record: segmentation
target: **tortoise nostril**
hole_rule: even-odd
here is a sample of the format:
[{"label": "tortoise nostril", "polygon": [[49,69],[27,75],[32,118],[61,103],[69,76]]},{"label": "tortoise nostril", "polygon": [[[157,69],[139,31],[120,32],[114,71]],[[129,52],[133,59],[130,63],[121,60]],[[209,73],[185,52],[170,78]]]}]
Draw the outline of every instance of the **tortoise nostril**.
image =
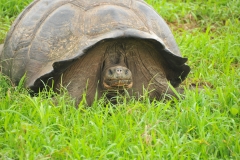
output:
[{"label": "tortoise nostril", "polygon": [[121,72],[122,74],[122,69],[121,68],[117,68],[116,71],[116,72],[120,74]]},{"label": "tortoise nostril", "polygon": [[106,70],[104,74],[105,77],[106,75],[105,79],[106,78],[110,80],[124,79],[128,79],[127,80],[131,79],[132,75],[131,70],[125,67],[119,66],[113,66],[115,67],[111,67],[107,69]]}]

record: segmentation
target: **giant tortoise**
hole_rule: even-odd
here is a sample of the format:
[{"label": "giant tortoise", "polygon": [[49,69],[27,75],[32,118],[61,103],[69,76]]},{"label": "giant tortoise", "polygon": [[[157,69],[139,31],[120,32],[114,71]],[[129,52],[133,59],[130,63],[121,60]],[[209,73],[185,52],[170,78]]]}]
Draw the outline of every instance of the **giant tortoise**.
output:
[{"label": "giant tortoise", "polygon": [[152,8],[142,0],[35,0],[20,14],[13,24],[5,40],[4,46],[1,53],[1,59],[2,73],[10,77],[16,85],[25,74],[26,76],[25,87],[37,92],[47,84],[53,83],[54,90],[57,91],[62,87],[66,88],[71,96],[76,99],[76,104],[81,101],[83,94],[86,95],[87,101],[90,105],[96,94],[100,97],[105,92],[110,99],[124,90],[131,96],[136,97],[143,95],[144,90],[148,90],[150,99],[161,99],[164,94],[174,95],[174,92],[169,88],[169,84],[176,88],[186,78],[191,68],[186,64],[187,58],[183,58],[172,34],[168,26],[161,16]]}]

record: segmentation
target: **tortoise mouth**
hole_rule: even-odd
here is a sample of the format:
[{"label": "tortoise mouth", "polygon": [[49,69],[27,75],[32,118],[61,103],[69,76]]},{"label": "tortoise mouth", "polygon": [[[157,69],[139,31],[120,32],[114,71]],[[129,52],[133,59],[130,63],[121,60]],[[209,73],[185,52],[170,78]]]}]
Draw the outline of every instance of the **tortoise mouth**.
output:
[{"label": "tortoise mouth", "polygon": [[119,90],[124,89],[128,89],[132,87],[133,83],[131,79],[127,80],[128,79],[106,79],[108,80],[104,80],[103,83],[103,87],[106,89],[119,89],[117,90],[121,89]]}]

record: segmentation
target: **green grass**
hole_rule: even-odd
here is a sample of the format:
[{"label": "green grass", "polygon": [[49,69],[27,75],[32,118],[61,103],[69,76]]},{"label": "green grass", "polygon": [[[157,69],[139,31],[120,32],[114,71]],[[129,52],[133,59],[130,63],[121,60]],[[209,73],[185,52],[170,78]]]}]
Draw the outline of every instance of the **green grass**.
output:
[{"label": "green grass", "polygon": [[[115,106],[110,104],[103,107],[103,100],[96,101],[89,109],[81,105],[78,110],[74,108],[74,102],[67,94],[57,95],[51,91],[47,92],[42,92],[39,96],[31,97],[26,89],[20,86],[14,86],[8,78],[0,73],[0,159],[185,159],[240,159],[240,53],[240,1],[234,0],[230,1],[224,0],[217,2],[209,0],[205,2],[189,0],[185,1],[167,1],[147,0],[164,18],[170,25],[183,55],[189,58],[188,64],[193,68],[184,84],[186,88],[185,98],[181,100],[174,99],[166,102],[158,101],[150,102],[146,96],[142,102],[131,100],[126,102],[123,97],[123,101]],[[27,3],[25,0],[1,0],[0,7],[0,42],[2,42],[12,22]],[[204,91],[188,90],[189,84],[195,84],[203,87]],[[50,96],[55,96],[54,101]]]},{"label": "green grass", "polygon": [[19,13],[22,11],[25,6],[29,4],[32,0],[0,0],[0,43],[2,43],[5,36],[11,24]]}]

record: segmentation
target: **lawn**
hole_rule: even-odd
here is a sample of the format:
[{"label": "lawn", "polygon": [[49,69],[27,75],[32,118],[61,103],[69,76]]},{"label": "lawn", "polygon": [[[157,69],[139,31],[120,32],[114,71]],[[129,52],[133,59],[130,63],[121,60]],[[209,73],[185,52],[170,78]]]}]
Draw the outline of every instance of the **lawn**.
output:
[{"label": "lawn", "polygon": [[[22,82],[17,86],[13,84],[9,78],[0,73],[0,159],[122,159],[231,159],[240,159],[240,27],[240,0],[225,0],[217,1],[209,0],[204,2],[200,0],[146,0],[168,23],[175,37],[183,56],[189,58],[188,63],[192,69],[188,77],[181,86],[185,88],[184,98],[166,101],[150,101],[146,95],[142,101],[128,100],[123,96],[117,105],[109,104],[104,105],[103,99],[94,102],[90,108],[80,104],[78,110],[74,106],[74,100],[70,98],[66,92],[62,95],[56,95],[52,90],[39,93],[39,95],[34,97],[24,88]],[[31,0],[1,0],[0,7],[0,43],[4,42],[6,34],[15,18]],[[190,89],[192,85],[195,85],[202,89]]]}]

